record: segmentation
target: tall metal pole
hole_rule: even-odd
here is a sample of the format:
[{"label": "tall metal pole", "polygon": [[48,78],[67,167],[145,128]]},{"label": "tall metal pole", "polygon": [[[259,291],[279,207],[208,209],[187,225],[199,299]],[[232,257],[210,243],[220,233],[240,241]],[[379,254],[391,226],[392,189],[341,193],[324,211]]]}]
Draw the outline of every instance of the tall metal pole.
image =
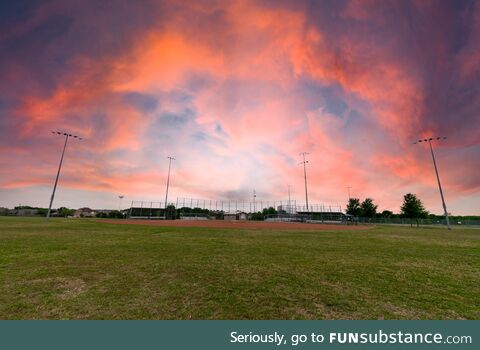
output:
[{"label": "tall metal pole", "polygon": [[302,164],[303,164],[304,170],[305,191],[306,207],[306,211],[309,211],[308,196],[307,184],[306,165],[309,162],[305,160],[305,156],[309,154],[310,153],[304,152],[303,152],[299,154],[303,156],[303,162],[299,163]]},{"label": "tall metal pole", "polygon": [[69,136],[68,134],[65,134],[65,141],[61,157],[57,173],[53,189],[46,218],[48,219],[50,217],[51,209],[53,202],[57,186],[60,173],[64,157],[65,151],[67,144]]},{"label": "tall metal pole", "polygon": [[124,195],[120,195],[118,196],[119,200],[118,211],[122,210],[121,209],[122,204],[122,200],[124,197]]},{"label": "tall metal pole", "polygon": [[352,187],[350,186],[345,187],[347,188],[348,192],[348,199],[350,200],[351,199],[350,190]]},{"label": "tall metal pole", "polygon": [[253,193],[253,211],[255,214],[256,210],[256,193],[254,188]]},{"label": "tall metal pole", "polygon": [[439,176],[432,144],[431,145],[431,141],[435,139],[437,140],[446,139],[446,137],[435,137],[437,138],[430,137],[430,138],[416,141],[414,144],[428,141],[431,153],[435,171],[438,185],[443,207],[447,225],[448,229],[451,230],[451,228],[449,220],[447,208],[445,202],[443,193]]},{"label": "tall metal pole", "polygon": [[288,213],[291,214],[291,202],[290,189],[290,185],[288,185]]},{"label": "tall metal pole", "polygon": [[170,175],[171,165],[171,161],[176,159],[175,158],[170,156],[166,158],[170,159],[169,160],[169,164],[167,180],[166,190],[165,203],[165,217],[166,219],[167,209],[167,203],[168,197],[169,183]]},{"label": "tall metal pole", "polygon": [[63,135],[65,136],[65,141],[57,173],[52,193],[46,218],[48,220],[50,216],[53,202],[57,186],[62,165],[67,144],[69,137],[73,137],[79,140],[80,140],[84,139],[80,137],[79,136],[70,134],[65,132],[53,131],[52,130],[52,134]]},{"label": "tall metal pole", "polygon": [[438,185],[443,207],[447,225],[448,229],[451,230],[451,226],[450,226],[447,208],[445,202],[443,193],[440,180],[438,171],[434,154],[432,144],[431,145],[432,138],[428,139],[432,157],[435,170],[437,179]]}]

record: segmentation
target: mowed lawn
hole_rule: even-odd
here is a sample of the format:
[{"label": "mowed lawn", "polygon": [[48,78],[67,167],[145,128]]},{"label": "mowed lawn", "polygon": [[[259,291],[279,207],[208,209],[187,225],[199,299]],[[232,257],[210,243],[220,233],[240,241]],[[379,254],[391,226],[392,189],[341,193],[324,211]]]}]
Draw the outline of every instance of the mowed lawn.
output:
[{"label": "mowed lawn", "polygon": [[158,227],[99,223],[91,220],[24,218],[0,218],[0,319],[480,319],[480,230],[455,228],[452,232],[440,228],[378,227],[355,231],[289,231]]}]

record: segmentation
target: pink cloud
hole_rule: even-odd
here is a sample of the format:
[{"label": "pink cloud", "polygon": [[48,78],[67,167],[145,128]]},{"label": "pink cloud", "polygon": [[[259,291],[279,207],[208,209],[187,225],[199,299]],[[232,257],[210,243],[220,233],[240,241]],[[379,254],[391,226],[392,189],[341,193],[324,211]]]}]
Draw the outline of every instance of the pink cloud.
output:
[{"label": "pink cloud", "polygon": [[[350,1],[339,13],[339,18],[359,30],[339,33],[312,21],[305,7],[266,6],[251,1],[235,1],[210,5],[190,1],[179,7],[166,3],[165,10],[169,15],[141,30],[120,50],[95,57],[79,54],[68,60],[68,70],[49,93],[39,93],[36,87],[22,97],[12,116],[18,121],[17,138],[23,140],[38,138],[35,146],[1,146],[10,152],[31,153],[15,162],[18,174],[0,169],[2,189],[33,185],[50,185],[61,141],[46,138],[50,130],[65,128],[86,137],[84,142],[70,145],[61,181],[64,186],[92,191],[121,191],[132,196],[163,196],[167,154],[177,156],[173,169],[172,195],[220,197],[232,192],[242,196],[255,188],[267,197],[285,197],[287,184],[292,185],[299,200],[303,197],[303,176],[298,153],[306,151],[310,152],[308,172],[312,201],[342,203],[346,200],[345,186],[353,186],[358,196],[373,196],[382,205],[390,207],[400,200],[403,193],[418,187],[434,189],[436,185],[422,150],[410,146],[417,135],[427,136],[442,129],[426,116],[431,95],[426,92],[427,82],[409,58],[399,51],[401,37],[393,35],[380,44],[369,38],[370,25],[380,29],[388,23],[387,14],[377,9],[377,3]],[[459,54],[460,78],[466,81],[477,71],[474,58],[477,46],[472,45],[467,54]],[[462,173],[474,176],[470,166],[462,166],[456,162],[460,171],[447,170],[445,186],[452,198]],[[148,96],[155,100],[148,108],[129,103],[124,97],[129,94]],[[436,55],[444,55],[448,48],[445,43],[431,44]],[[467,193],[478,191],[477,181],[467,181]],[[305,96],[308,89],[317,90],[318,98]],[[335,99],[321,95],[330,88]],[[0,159],[2,166],[10,160],[5,154]],[[416,11],[434,11],[426,5]],[[437,203],[437,198],[429,197],[428,204]],[[344,109],[333,108],[343,102]]]}]

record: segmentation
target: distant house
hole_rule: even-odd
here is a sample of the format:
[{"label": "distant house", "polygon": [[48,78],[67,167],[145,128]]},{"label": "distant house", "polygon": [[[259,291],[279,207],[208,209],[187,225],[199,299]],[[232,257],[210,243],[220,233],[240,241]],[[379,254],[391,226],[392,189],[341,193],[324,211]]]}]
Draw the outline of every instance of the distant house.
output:
[{"label": "distant house", "polygon": [[87,207],[83,207],[85,208],[80,208],[76,210],[73,216],[77,218],[84,217],[94,217],[96,216],[96,212],[93,210]]},{"label": "distant house", "polygon": [[105,214],[105,216],[109,216],[107,215],[109,214],[114,210],[108,209],[98,209],[94,211],[96,212],[94,213],[99,214]]}]

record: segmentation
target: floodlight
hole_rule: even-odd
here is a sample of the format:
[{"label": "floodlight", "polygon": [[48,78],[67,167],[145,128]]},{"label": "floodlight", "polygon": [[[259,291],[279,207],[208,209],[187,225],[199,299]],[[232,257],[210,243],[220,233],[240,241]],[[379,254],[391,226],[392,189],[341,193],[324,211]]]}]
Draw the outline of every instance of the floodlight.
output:
[{"label": "floodlight", "polygon": [[[69,137],[73,136],[78,139],[81,140],[83,139],[71,134],[68,134],[64,132],[63,135],[66,136],[64,145],[56,177],[53,189],[47,214],[46,218],[48,219],[50,217],[51,209],[53,202],[57,186],[60,173],[64,157],[65,151]],[[62,135],[62,132],[56,131],[57,132],[52,131],[52,134]]]},{"label": "floodlight", "polygon": [[[431,137],[427,139],[422,140],[426,143],[428,141],[431,152],[433,162],[436,175],[440,194],[441,198],[447,225],[448,229],[450,230],[451,228],[449,220],[448,214],[442,189],[438,171],[437,167],[434,153],[431,141],[435,139],[439,141],[442,137]],[[443,137],[444,141],[447,137]],[[419,143],[423,141],[421,140],[417,141],[419,142]]]}]

